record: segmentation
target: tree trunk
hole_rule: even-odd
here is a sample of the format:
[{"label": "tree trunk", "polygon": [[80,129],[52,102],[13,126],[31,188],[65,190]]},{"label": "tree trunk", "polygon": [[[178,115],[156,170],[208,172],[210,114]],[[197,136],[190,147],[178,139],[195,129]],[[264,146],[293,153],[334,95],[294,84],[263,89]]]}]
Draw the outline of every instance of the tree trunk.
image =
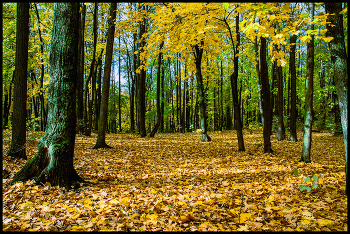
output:
[{"label": "tree trunk", "polygon": [[93,149],[104,148],[112,148],[109,146],[105,143],[105,138],[108,116],[108,108],[109,94],[110,84],[111,66],[113,51],[113,43],[114,39],[115,27],[114,21],[116,17],[116,7],[117,3],[112,2],[110,6],[108,25],[107,39],[106,46],[106,56],[105,60],[104,73],[102,91],[101,104],[99,121],[98,126],[98,132],[97,141]]},{"label": "tree trunk", "polygon": [[283,119],[284,117],[283,106],[284,108],[283,89],[283,81],[282,70],[282,66],[276,66],[277,79],[278,91],[278,95],[277,93],[278,99],[278,141],[284,140],[286,136],[285,135],[285,131]]},{"label": "tree trunk", "polygon": [[237,14],[236,19],[236,23],[237,43],[235,48],[234,44],[233,39],[231,32],[231,30],[229,30],[231,35],[231,42],[233,47],[234,53],[234,71],[231,75],[230,77],[232,93],[233,102],[234,110],[234,115],[236,126],[236,130],[238,141],[238,151],[245,151],[243,135],[242,128],[241,115],[240,104],[238,100],[237,84],[238,80],[238,57],[235,55],[239,53],[238,48],[240,43],[239,28],[239,17]]},{"label": "tree trunk", "polygon": [[7,128],[9,116],[9,112],[11,104],[12,96],[12,85],[14,81],[14,76],[15,72],[13,70],[13,75],[11,80],[10,85],[6,94],[5,93],[4,103],[4,107],[3,126],[3,130]]},{"label": "tree trunk", "polygon": [[70,3],[55,3],[54,14],[53,30],[51,42],[50,65],[50,75],[48,101],[49,105],[48,120],[48,124],[44,136],[38,143],[38,151],[36,155],[24,165],[24,166],[15,176],[12,182],[22,181],[33,179],[38,183],[50,182],[52,186],[60,186],[69,189],[73,186],[78,186],[77,181],[83,181],[77,174],[73,166],[76,119],[76,96],[77,70],[78,36],[79,6],[78,2]]},{"label": "tree trunk", "polygon": [[[333,64],[334,70],[335,84],[336,86],[341,119],[345,149],[345,153],[346,165],[345,164],[346,179],[347,181],[347,163],[348,153],[347,148],[348,114],[348,80],[347,57],[344,37],[343,20],[343,15],[339,13],[342,11],[342,2],[326,2],[325,5],[326,13],[330,13],[327,20],[333,25],[336,25],[333,27],[327,24],[327,34],[334,38],[329,44],[331,55],[331,60]],[[347,195],[347,188],[346,193]]]},{"label": "tree trunk", "polygon": [[150,137],[154,137],[154,136],[158,129],[160,125],[161,121],[161,117],[160,102],[160,81],[161,69],[162,57],[162,53],[161,51],[163,47],[164,43],[164,41],[162,41],[160,45],[160,51],[158,56],[158,60],[157,77],[157,114],[157,120],[156,124],[154,128],[150,134]]},{"label": "tree trunk", "polygon": [[[146,137],[145,117],[146,113],[146,102],[145,97],[146,87],[146,70],[143,68],[140,73],[138,77],[139,79],[137,90],[138,90],[139,116],[139,124],[140,136],[142,137]],[[139,23],[140,28],[139,35],[140,45],[140,49],[139,54],[141,54],[145,49],[145,39],[141,37],[146,33],[146,20],[144,17],[143,21],[145,21],[143,23]],[[142,61],[142,65],[144,66],[146,61]],[[141,63],[141,58],[139,58],[139,62]]]},{"label": "tree trunk", "polygon": [[[306,163],[311,163],[310,154],[311,150],[312,134],[312,125],[313,117],[312,113],[313,105],[313,86],[314,64],[314,35],[311,35],[311,40],[307,44],[307,73],[305,87],[306,91],[305,102],[305,114],[304,129],[303,144],[301,160]],[[310,3],[313,5],[309,7],[309,16],[313,21],[314,15],[314,3]],[[313,30],[314,28],[313,24],[309,26],[308,30]]]},{"label": "tree trunk", "polygon": [[200,41],[200,45],[194,45],[195,53],[196,75],[197,80],[198,94],[199,94],[198,99],[200,111],[201,119],[200,124],[201,122],[202,137],[202,141],[205,142],[210,142],[211,140],[207,132],[207,123],[206,102],[206,95],[204,87],[202,74],[201,71],[201,64],[203,52],[204,41]]},{"label": "tree trunk", "polygon": [[28,53],[29,29],[29,2],[18,2],[17,5],[17,19],[16,29],[17,27],[16,36],[16,46],[15,69],[14,81],[13,102],[12,127],[12,136],[10,149],[7,155],[16,158],[20,158],[27,159],[25,147],[26,139],[26,120],[27,110],[26,106],[27,98],[27,83]]},{"label": "tree trunk", "polygon": [[262,37],[261,38],[260,59],[261,67],[260,72],[261,70],[261,75],[262,97],[262,104],[264,124],[263,125],[264,150],[265,153],[272,153],[273,151],[271,147],[271,140],[270,140],[272,124],[272,113],[270,103],[270,87],[268,77],[268,70],[266,58],[266,38]]},{"label": "tree trunk", "polygon": [[86,6],[83,2],[82,4],[81,11],[81,17],[79,21],[79,26],[78,47],[78,60],[77,81],[77,133],[79,134],[83,134],[85,133],[84,124],[84,98],[83,94],[84,74],[84,40],[85,24]]},{"label": "tree trunk", "polygon": [[296,45],[293,43],[296,43],[296,35],[292,35],[290,39],[291,46],[290,49],[290,70],[291,90],[291,102],[290,121],[290,141],[297,141],[296,122],[296,74],[295,59],[295,55]]}]

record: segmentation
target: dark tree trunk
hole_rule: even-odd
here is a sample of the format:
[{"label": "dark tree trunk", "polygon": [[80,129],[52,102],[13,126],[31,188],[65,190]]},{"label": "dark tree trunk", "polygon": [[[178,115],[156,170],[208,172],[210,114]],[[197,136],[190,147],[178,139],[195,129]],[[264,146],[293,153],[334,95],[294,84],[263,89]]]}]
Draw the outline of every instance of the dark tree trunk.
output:
[{"label": "dark tree trunk", "polygon": [[84,73],[84,40],[85,22],[86,6],[83,2],[82,4],[81,11],[81,16],[79,22],[78,48],[78,60],[77,81],[77,133],[79,134],[83,134],[85,133],[84,124],[84,99],[83,95]]},{"label": "dark tree trunk", "polygon": [[290,49],[291,49],[290,54],[290,70],[291,90],[291,102],[290,121],[290,141],[297,141],[296,121],[296,94],[296,74],[295,59],[295,55],[296,45],[293,43],[296,43],[296,35],[292,35],[290,39],[291,46]]},{"label": "dark tree trunk", "polygon": [[195,51],[194,53],[195,57],[196,73],[198,92],[199,96],[198,97],[201,119],[202,141],[205,142],[210,142],[211,140],[207,132],[207,122],[206,101],[206,95],[204,87],[202,74],[201,71],[201,64],[203,52],[204,41],[201,41],[199,45],[195,45],[194,47]]},{"label": "dark tree trunk", "polygon": [[[140,136],[142,137],[146,137],[145,117],[146,115],[146,99],[145,101],[146,95],[146,70],[143,68],[140,73],[138,77],[139,78],[137,90],[138,92],[138,101],[139,111],[138,109],[139,115],[139,124]],[[139,40],[141,40],[140,45],[140,50],[139,54],[141,54],[145,49],[145,39],[141,37],[146,33],[146,20],[144,17],[143,21],[145,22],[138,24],[140,25]],[[145,61],[142,61],[142,65],[145,65]],[[140,62],[141,64],[141,58],[139,58]]]},{"label": "dark tree trunk", "polygon": [[165,67],[163,64],[162,68],[161,85],[161,97],[162,95],[161,102],[161,106],[160,108],[161,112],[161,116],[160,131],[163,132],[164,132],[164,114],[165,98],[164,81],[165,74],[164,67]]},{"label": "dark tree trunk", "polygon": [[278,99],[278,140],[280,141],[285,139],[285,131],[283,119],[284,117],[284,113],[283,108],[284,108],[283,89],[283,81],[282,70],[282,66],[276,66],[277,79],[278,91],[278,95],[277,93]]},{"label": "dark tree trunk", "polygon": [[158,129],[160,125],[161,121],[161,117],[160,102],[160,81],[161,69],[162,57],[162,53],[161,51],[163,47],[164,43],[163,40],[160,45],[160,51],[158,56],[158,60],[157,77],[157,114],[157,120],[156,124],[154,128],[150,134],[150,137],[154,137],[154,136]]},{"label": "dark tree trunk", "polygon": [[16,35],[16,46],[15,69],[14,81],[13,102],[12,127],[12,136],[10,149],[7,155],[16,158],[20,158],[27,159],[25,147],[26,139],[26,120],[27,110],[26,106],[27,98],[27,84],[28,52],[29,30],[29,2],[18,2],[17,5],[17,22],[16,26],[17,30]]},{"label": "dark tree trunk", "polygon": [[[334,70],[335,84],[336,86],[341,119],[345,149],[346,154],[345,155],[346,163],[345,167],[346,177],[347,182],[347,163],[348,153],[347,149],[348,145],[347,143],[348,119],[348,80],[347,57],[344,36],[343,19],[343,15],[339,13],[342,11],[342,2],[326,2],[325,5],[326,13],[330,13],[327,20],[335,27],[333,27],[327,24],[327,34],[334,38],[329,44],[331,55],[331,60],[333,64]],[[346,193],[347,195],[347,188]]]},{"label": "dark tree trunk", "polygon": [[111,148],[111,146],[108,146],[105,141],[105,137],[108,118],[108,107],[109,95],[110,83],[111,67],[113,51],[113,43],[114,39],[115,27],[114,21],[116,17],[116,9],[117,3],[112,2],[110,6],[108,25],[107,39],[106,46],[106,56],[105,60],[104,73],[102,91],[101,104],[99,121],[98,126],[98,132],[97,141],[93,149],[104,148]]},{"label": "dark tree trunk", "polygon": [[256,37],[255,39],[254,48],[256,56],[256,66],[255,64],[257,75],[257,82],[259,98],[259,111],[261,119],[261,122],[264,127],[264,122],[262,102],[262,91],[261,78],[259,66],[259,62],[258,57],[259,57],[258,50],[258,38]]},{"label": "dark tree trunk", "polygon": [[[311,35],[311,40],[307,44],[307,74],[305,84],[306,95],[305,96],[305,112],[304,129],[303,144],[301,160],[306,163],[311,163],[310,152],[311,154],[312,131],[313,113],[312,115],[313,103],[313,86],[314,64],[314,35]],[[313,5],[309,7],[309,16],[313,21],[314,15],[314,3],[310,3]],[[313,30],[314,28],[313,24],[309,26],[308,30]]]},{"label": "dark tree trunk", "polygon": [[[102,82],[102,53],[104,52],[101,52],[100,56],[99,56],[97,64],[98,70],[98,74],[96,75],[97,79],[96,83],[97,85],[95,99],[95,114],[94,127],[97,132],[98,130],[98,120],[100,115],[101,99],[102,93],[101,95],[102,90],[102,86],[101,88]],[[102,51],[104,50],[103,48]],[[97,68],[96,69],[97,71]]]},{"label": "dark tree trunk", "polygon": [[[238,79],[238,59],[240,58],[235,55],[238,54],[238,47],[240,43],[239,28],[239,17],[237,14],[236,19],[236,25],[237,41],[236,48],[233,41],[233,37],[231,33],[231,32],[230,28],[229,31],[231,35],[231,43],[233,47],[234,53],[234,71],[231,75],[230,77],[232,93],[234,112],[235,124],[238,141],[238,151],[245,151],[243,135],[242,128],[241,115],[240,104],[238,100],[238,94],[237,89],[238,89],[237,85]],[[240,92],[241,94],[241,89]]]},{"label": "dark tree trunk", "polygon": [[262,98],[263,119],[264,119],[263,133],[264,143],[264,152],[267,153],[272,153],[273,151],[271,147],[271,140],[270,140],[272,124],[272,113],[270,103],[270,87],[268,77],[268,70],[266,56],[266,38],[262,37],[261,38],[260,58],[261,68],[260,70],[261,74]]},{"label": "dark tree trunk", "polygon": [[[40,122],[40,130],[43,131],[45,130],[46,126],[47,115],[46,115],[44,98],[43,91],[43,84],[45,71],[44,66],[44,64],[41,65],[40,88],[40,90],[39,97],[41,113],[40,114],[41,119]],[[36,4],[34,4],[35,8],[35,10],[39,26],[38,27],[39,39],[41,43],[40,46],[41,53],[44,58],[44,44],[43,39],[41,34],[40,23],[40,19],[38,10]],[[41,61],[43,64],[44,60],[43,57],[42,59],[41,57]]]},{"label": "dark tree trunk", "polygon": [[33,179],[38,183],[50,182],[52,186],[60,186],[69,189],[73,186],[78,186],[77,181],[83,181],[77,174],[73,166],[76,119],[76,98],[77,68],[78,38],[79,2],[73,2],[71,3],[55,3],[54,14],[53,30],[51,42],[50,65],[50,76],[48,101],[49,105],[48,120],[48,124],[43,138],[39,141],[37,154],[30,160],[25,165],[15,176],[12,182],[25,181],[29,179]]}]

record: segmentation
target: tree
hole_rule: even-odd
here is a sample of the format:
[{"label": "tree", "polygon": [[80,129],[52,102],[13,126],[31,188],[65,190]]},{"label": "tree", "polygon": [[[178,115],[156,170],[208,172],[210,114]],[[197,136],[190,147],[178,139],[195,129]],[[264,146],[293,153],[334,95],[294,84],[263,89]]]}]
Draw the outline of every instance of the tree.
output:
[{"label": "tree", "polygon": [[102,90],[101,104],[100,111],[100,116],[98,124],[98,130],[97,141],[93,149],[104,148],[112,148],[109,146],[105,143],[105,132],[106,134],[108,108],[109,94],[110,83],[111,67],[113,51],[113,43],[114,39],[115,27],[114,21],[116,17],[116,9],[117,3],[112,2],[110,6],[108,25],[107,39],[106,48],[106,54],[103,79]]},{"label": "tree", "polygon": [[163,47],[164,43],[164,41],[162,41],[160,45],[160,51],[158,56],[158,60],[157,77],[157,121],[155,126],[154,127],[154,128],[150,134],[150,137],[154,137],[154,136],[158,129],[160,125],[161,121],[161,115],[160,98],[160,80],[162,60],[162,53],[161,51]]},{"label": "tree", "polygon": [[13,104],[12,127],[12,136],[10,149],[7,155],[16,158],[20,158],[27,159],[25,147],[26,139],[26,122],[27,110],[26,106],[27,102],[27,84],[28,52],[29,30],[29,2],[18,2],[17,5],[17,20],[16,43],[15,71],[14,78]]},{"label": "tree", "polygon": [[239,57],[235,55],[237,55],[239,51],[240,40],[239,29],[239,14],[237,14],[236,19],[236,33],[237,37],[236,44],[236,48],[235,46],[235,42],[233,41],[233,37],[230,26],[229,25],[226,20],[225,18],[224,21],[228,29],[230,34],[230,38],[234,53],[234,71],[231,75],[230,77],[232,93],[234,110],[234,114],[236,125],[237,135],[238,141],[239,151],[245,151],[243,136],[242,127],[240,106],[238,100],[237,82],[238,80],[238,61]]},{"label": "tree", "polygon": [[262,37],[260,37],[260,41],[261,45],[260,50],[260,62],[261,66],[260,70],[261,86],[262,103],[263,115],[264,122],[263,120],[263,128],[264,148],[264,152],[267,153],[272,153],[273,151],[271,147],[271,141],[270,139],[272,127],[272,112],[270,104],[270,89],[268,77],[268,70],[266,58],[266,38]]},{"label": "tree", "polygon": [[47,128],[43,137],[38,143],[38,152],[24,166],[15,176],[12,182],[22,181],[33,179],[38,183],[50,182],[51,186],[61,186],[67,189],[73,186],[78,186],[77,182],[84,180],[78,176],[73,166],[73,162],[76,127],[76,101],[77,69],[78,63],[76,55],[78,52],[78,37],[79,5],[78,1],[69,3],[55,3],[50,59],[50,76],[48,100],[49,104]]},{"label": "tree", "polygon": [[[331,54],[331,61],[333,65],[335,82],[337,93],[338,99],[341,118],[341,122],[343,131],[343,135],[345,148],[345,152],[346,166],[345,164],[346,175],[347,177],[347,164],[348,152],[347,148],[348,114],[348,80],[347,57],[345,44],[343,22],[343,15],[341,14],[342,8],[342,2],[326,2],[325,5],[326,13],[330,14],[327,19],[331,24],[327,24],[327,34],[334,38],[329,42],[329,46]],[[346,192],[347,195],[347,189]]]},{"label": "tree", "polygon": [[200,115],[201,121],[200,119],[202,134],[202,140],[203,142],[207,142],[211,141],[211,139],[208,134],[207,131],[207,124],[206,95],[202,74],[201,68],[201,64],[203,53],[204,40],[201,40],[200,44],[194,45],[194,53],[196,69],[196,76],[198,92],[198,99],[200,111]]},{"label": "tree", "polygon": [[77,133],[81,134],[85,133],[84,124],[84,101],[83,94],[84,72],[84,40],[85,24],[86,6],[83,2],[81,8],[81,17],[79,21],[79,31],[78,44],[79,42],[78,49],[78,62],[77,93]]},{"label": "tree", "polygon": [[[301,160],[306,163],[310,163],[311,161],[310,157],[312,137],[312,126],[313,116],[312,112],[313,108],[313,87],[314,65],[314,37],[315,36],[311,35],[311,40],[307,44],[307,75],[305,83],[306,94],[305,95],[305,114],[304,129],[303,144]],[[313,5],[309,6],[309,15],[312,20],[314,17],[314,3],[311,4]],[[308,26],[309,30],[313,30],[315,25],[311,24]]]},{"label": "tree", "polygon": [[290,120],[290,141],[297,141],[296,122],[296,97],[297,99],[296,92],[296,72],[295,61],[296,39],[296,35],[292,35],[290,39],[290,45],[291,43],[290,50],[290,72],[291,88],[290,86],[291,92],[291,101]]}]

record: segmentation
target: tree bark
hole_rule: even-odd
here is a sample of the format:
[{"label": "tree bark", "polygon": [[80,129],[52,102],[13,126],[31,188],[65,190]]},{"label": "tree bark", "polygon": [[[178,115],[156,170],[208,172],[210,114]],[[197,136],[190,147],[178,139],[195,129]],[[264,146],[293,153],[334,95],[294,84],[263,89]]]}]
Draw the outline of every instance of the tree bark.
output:
[{"label": "tree bark", "polygon": [[[345,153],[346,165],[345,163],[346,180],[347,182],[347,165],[348,153],[347,149],[348,145],[347,143],[348,119],[348,80],[347,57],[344,36],[343,19],[343,15],[339,13],[342,11],[342,2],[326,2],[325,5],[326,13],[330,13],[327,20],[335,27],[333,27],[327,24],[327,34],[335,39],[329,42],[329,46],[331,54],[331,60],[333,64],[334,70],[335,83],[337,92],[339,106],[341,118],[341,123],[343,132],[343,136],[345,148]],[[347,188],[346,193],[347,195]]]},{"label": "tree bark", "polygon": [[162,57],[162,53],[161,51],[163,47],[164,43],[164,41],[162,41],[160,45],[160,51],[158,56],[158,60],[157,77],[157,114],[157,120],[156,124],[154,128],[150,134],[150,137],[154,137],[154,136],[158,129],[160,125],[161,121],[161,117],[160,102],[160,80],[161,71]]},{"label": "tree bark", "polygon": [[78,60],[77,81],[77,133],[80,134],[84,134],[85,131],[84,126],[84,99],[83,95],[84,73],[84,42],[85,22],[86,6],[83,2],[82,4],[81,11],[81,16],[79,22],[78,48]]},{"label": "tree bark", "polygon": [[[144,66],[138,77],[139,78],[137,90],[138,92],[138,103],[139,108],[138,113],[139,111],[139,124],[140,136],[142,137],[146,137],[147,133],[146,132],[145,122],[146,108],[146,102],[145,98],[146,90],[145,88],[146,84],[146,71]],[[139,54],[141,54],[145,49],[145,38],[141,37],[146,33],[146,20],[144,17],[143,22],[144,23],[139,23],[140,28],[139,35],[140,45],[140,49]],[[142,61],[142,65],[145,65],[145,61]],[[139,62],[141,63],[141,58],[139,58]]]},{"label": "tree bark", "polygon": [[206,95],[204,87],[202,74],[201,71],[201,64],[203,52],[203,49],[204,41],[200,41],[200,45],[195,45],[194,47],[195,51],[194,53],[195,57],[196,73],[198,92],[199,96],[198,97],[201,119],[200,124],[201,122],[202,137],[202,141],[205,142],[210,142],[211,140],[207,132],[207,123],[206,102]]},{"label": "tree bark", "polygon": [[29,2],[18,2],[17,5],[17,19],[16,29],[17,27],[16,36],[16,46],[15,69],[14,81],[13,100],[12,128],[12,136],[10,149],[7,155],[15,158],[20,158],[27,159],[25,147],[26,139],[26,122],[27,110],[26,106],[27,98],[27,83],[28,55],[29,27]]},{"label": "tree bark", "polygon": [[109,92],[110,84],[111,66],[113,51],[113,45],[115,29],[114,21],[116,17],[116,7],[117,3],[112,2],[110,6],[108,25],[107,39],[106,46],[106,56],[105,60],[104,73],[102,91],[100,115],[98,126],[98,132],[97,141],[93,149],[104,148],[111,148],[111,146],[108,146],[105,141],[105,137],[107,124],[108,110]]},{"label": "tree bark", "polygon": [[[311,154],[312,131],[313,113],[312,115],[313,103],[313,86],[314,64],[314,37],[315,36],[311,35],[311,40],[307,44],[307,74],[305,84],[306,93],[305,100],[305,114],[304,129],[303,144],[301,160],[306,163],[311,163],[310,152]],[[309,7],[309,16],[313,21],[314,15],[314,3],[310,3],[313,5]],[[308,30],[313,30],[314,28],[313,24],[309,26]]]},{"label": "tree bark", "polygon": [[270,87],[268,77],[268,70],[266,58],[266,38],[262,37],[261,38],[260,59],[261,67],[260,72],[261,70],[261,75],[262,97],[262,104],[264,124],[263,125],[264,150],[265,153],[272,153],[273,151],[271,147],[271,140],[270,140],[272,124],[272,113],[270,103]]},{"label": "tree bark", "polygon": [[48,124],[44,136],[38,143],[38,153],[30,160],[24,166],[15,176],[12,182],[22,181],[33,179],[38,183],[50,182],[52,186],[60,186],[68,189],[72,186],[78,186],[77,181],[83,181],[76,172],[73,166],[74,146],[75,142],[76,112],[76,98],[77,68],[78,38],[79,2],[74,2],[70,3],[55,3],[53,30],[51,42],[50,65],[50,75],[48,101],[49,105],[48,120]]},{"label": "tree bark", "polygon": [[292,35],[290,39],[290,45],[291,43],[290,52],[290,70],[291,90],[291,102],[290,121],[290,141],[297,141],[296,122],[296,72],[295,61],[296,39],[296,35]]},{"label": "tree bark", "polygon": [[283,108],[284,108],[283,89],[283,81],[282,70],[282,66],[276,66],[277,79],[278,91],[278,95],[277,93],[278,99],[278,141],[281,141],[285,139],[285,131],[283,117],[284,119],[284,113]]}]

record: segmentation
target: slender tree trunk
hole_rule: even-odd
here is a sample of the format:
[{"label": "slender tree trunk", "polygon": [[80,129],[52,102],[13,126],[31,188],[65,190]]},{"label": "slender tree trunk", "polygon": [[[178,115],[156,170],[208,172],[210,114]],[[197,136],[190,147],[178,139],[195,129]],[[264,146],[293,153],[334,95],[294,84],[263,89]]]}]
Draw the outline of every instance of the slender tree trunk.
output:
[{"label": "slender tree trunk", "polygon": [[278,133],[278,140],[280,141],[285,139],[285,131],[283,119],[284,117],[284,113],[283,109],[284,105],[283,92],[283,81],[282,70],[282,66],[276,66],[277,79],[278,91]]},{"label": "slender tree trunk", "polygon": [[27,74],[28,64],[28,52],[29,30],[29,2],[18,2],[17,4],[16,45],[15,70],[14,80],[13,103],[12,126],[12,134],[10,150],[7,155],[15,158],[20,158],[27,159],[25,147],[26,139],[26,120],[27,110],[26,106],[27,98],[27,80],[28,72]]},{"label": "slender tree trunk", "polygon": [[202,141],[205,142],[210,142],[211,140],[207,132],[207,122],[206,101],[206,95],[204,87],[202,74],[201,71],[201,64],[203,52],[204,41],[200,41],[200,45],[194,45],[195,53],[196,74],[198,91],[199,94],[198,99],[200,110],[201,119]]},{"label": "slender tree trunk", "polygon": [[79,134],[83,134],[85,133],[84,124],[84,95],[83,91],[84,77],[84,40],[85,24],[86,6],[84,3],[80,3],[82,4],[81,11],[81,16],[79,22],[78,48],[78,60],[77,81],[77,133]]},{"label": "slender tree trunk", "polygon": [[[146,137],[147,133],[146,132],[145,122],[146,108],[146,102],[145,97],[146,87],[146,70],[142,69],[138,77],[139,79],[137,90],[138,90],[139,116],[139,124],[140,136],[142,137]],[[140,45],[140,55],[145,49],[145,39],[141,37],[146,33],[146,20],[144,17],[143,21],[145,22],[139,24],[140,28],[139,35],[139,40],[141,40]],[[142,61],[142,65],[145,65],[145,61]],[[141,64],[141,58],[139,58],[140,62]]]},{"label": "slender tree trunk", "polygon": [[[331,60],[333,64],[334,70],[335,84],[336,86],[341,119],[345,149],[345,153],[346,165],[345,163],[346,180],[347,182],[347,174],[348,144],[347,140],[348,126],[348,76],[347,62],[348,62],[346,51],[344,36],[343,19],[343,15],[339,13],[342,11],[342,2],[326,2],[325,5],[326,13],[330,13],[327,20],[335,27],[333,27],[327,24],[327,34],[334,38],[329,44],[331,55]],[[347,188],[346,193],[347,195]]]},{"label": "slender tree trunk", "polygon": [[296,44],[295,46],[296,40],[296,35],[292,35],[290,39],[291,46],[290,49],[291,49],[290,54],[290,70],[291,90],[291,102],[290,121],[290,141],[297,141],[296,121],[296,75],[295,58],[295,54]]},{"label": "slender tree trunk", "polygon": [[5,93],[4,104],[4,109],[3,126],[3,130],[7,128],[9,116],[9,112],[11,104],[12,96],[12,85],[14,81],[14,76],[15,72],[13,71],[12,79],[11,80],[10,85],[6,94]]},{"label": "slender tree trunk", "polygon": [[52,186],[60,186],[69,189],[72,187],[78,187],[77,181],[83,181],[78,175],[73,166],[76,119],[76,98],[77,68],[78,38],[79,2],[72,2],[70,3],[56,3],[54,10],[53,30],[51,42],[50,65],[50,76],[48,102],[50,107],[48,114],[48,124],[44,136],[38,143],[38,151],[36,155],[24,165],[24,166],[15,176],[12,182],[25,181],[29,179],[33,179],[38,183],[50,182]]},{"label": "slender tree trunk", "polygon": [[158,56],[158,60],[157,77],[157,114],[157,120],[156,124],[154,128],[150,134],[150,137],[154,137],[154,136],[158,129],[160,125],[161,121],[161,117],[160,102],[160,81],[161,69],[162,57],[162,53],[161,51],[163,47],[164,43],[163,40],[160,45],[160,51]]},{"label": "slender tree trunk", "polygon": [[[307,44],[307,75],[305,83],[306,88],[305,103],[305,114],[304,129],[303,144],[301,160],[306,163],[311,163],[310,152],[311,154],[312,131],[313,113],[312,115],[313,103],[313,86],[314,64],[314,35],[311,35],[311,40]],[[309,7],[309,16],[313,21],[314,15],[314,3],[310,3],[313,5]],[[313,30],[314,28],[313,24],[309,26],[309,30]]]},{"label": "slender tree trunk", "polygon": [[268,70],[266,58],[266,38],[262,37],[261,38],[260,59],[261,67],[260,72],[261,70],[261,75],[262,97],[263,116],[264,122],[263,128],[264,148],[264,152],[267,153],[272,153],[273,151],[271,147],[271,139],[270,141],[272,122],[272,113],[270,103],[270,89],[268,77]]},{"label": "slender tree trunk", "polygon": [[116,17],[116,9],[117,3],[113,2],[110,5],[108,25],[107,37],[106,48],[106,56],[105,60],[104,73],[102,91],[101,105],[100,112],[97,141],[93,149],[104,148],[111,148],[111,146],[108,146],[105,141],[105,137],[108,118],[108,107],[109,95],[110,83],[111,67],[113,51],[113,45],[115,29],[114,21]]}]

